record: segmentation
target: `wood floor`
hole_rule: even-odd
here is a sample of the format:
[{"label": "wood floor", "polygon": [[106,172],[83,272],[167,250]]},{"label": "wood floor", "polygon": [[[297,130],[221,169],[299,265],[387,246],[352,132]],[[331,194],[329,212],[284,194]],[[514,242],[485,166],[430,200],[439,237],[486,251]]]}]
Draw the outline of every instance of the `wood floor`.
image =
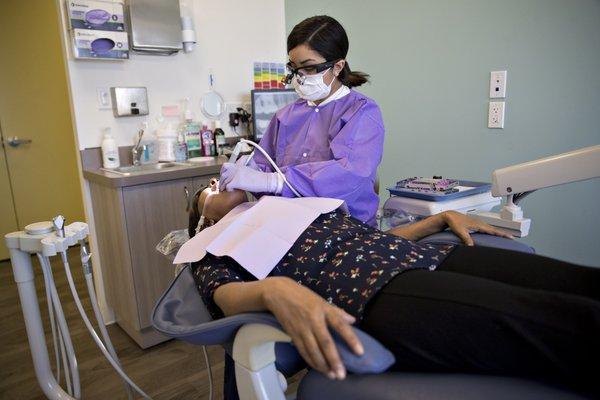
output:
[{"label": "wood floor", "polygon": [[[135,382],[154,399],[208,399],[208,382],[201,348],[178,341],[170,341],[143,351],[114,323],[108,330],[124,369]],[[1,261],[0,269],[0,399],[45,399],[44,395],[37,382],[34,372],[16,286],[13,277],[11,264],[7,261]],[[122,382],[95,345],[78,313],[66,282],[63,266],[58,257],[53,257],[53,271],[71,334],[79,366],[83,399],[127,399]],[[40,308],[46,329],[51,365],[55,366],[43,280],[37,260],[33,258]],[[82,272],[77,249],[71,249],[69,256],[77,287],[88,314],[94,320]],[[222,399],[223,353],[221,347],[213,346],[209,349],[215,384],[215,399]]]}]

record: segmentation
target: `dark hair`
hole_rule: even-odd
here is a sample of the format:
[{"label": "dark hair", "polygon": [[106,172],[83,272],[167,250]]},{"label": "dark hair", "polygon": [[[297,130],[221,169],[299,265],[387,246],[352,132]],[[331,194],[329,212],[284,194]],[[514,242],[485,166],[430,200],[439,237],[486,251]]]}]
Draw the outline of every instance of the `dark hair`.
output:
[{"label": "dark hair", "polygon": [[[346,32],[341,24],[333,18],[328,16],[316,16],[305,19],[294,27],[288,37],[287,42],[287,49],[288,53],[296,47],[305,44],[318,53],[328,61],[337,61],[346,58],[349,47],[349,42]],[[338,78],[343,84],[349,87],[354,87],[359,86],[367,82],[369,75],[365,73],[351,70],[347,61]]]}]

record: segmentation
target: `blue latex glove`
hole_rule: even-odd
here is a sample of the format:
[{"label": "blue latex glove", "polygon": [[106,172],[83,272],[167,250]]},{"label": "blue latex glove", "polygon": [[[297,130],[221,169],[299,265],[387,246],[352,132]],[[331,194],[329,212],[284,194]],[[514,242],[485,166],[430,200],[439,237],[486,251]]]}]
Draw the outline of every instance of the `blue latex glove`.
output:
[{"label": "blue latex glove", "polygon": [[268,193],[279,194],[283,187],[283,179],[276,173],[258,171],[246,166],[236,163],[226,163],[221,167],[219,186],[220,190],[232,191],[236,189],[244,190],[256,193]]}]

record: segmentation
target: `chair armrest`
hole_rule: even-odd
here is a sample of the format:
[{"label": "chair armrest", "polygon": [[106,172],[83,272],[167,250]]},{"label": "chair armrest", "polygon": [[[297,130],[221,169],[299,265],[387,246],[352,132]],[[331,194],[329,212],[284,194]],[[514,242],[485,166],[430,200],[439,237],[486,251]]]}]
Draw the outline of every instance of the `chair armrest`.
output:
[{"label": "chair armrest", "polygon": [[[270,314],[265,314],[273,319],[276,323],[261,324],[249,323],[240,328],[236,335],[233,348],[233,357],[236,362],[241,361],[246,368],[253,369],[259,369],[263,367],[269,362],[275,362],[274,342],[291,342],[291,338],[284,332],[282,328]],[[388,369],[395,361],[393,354],[371,336],[356,327],[352,328],[364,347],[364,354],[359,356],[352,352],[340,336],[336,334],[332,336],[344,365],[348,371],[356,374],[373,373],[379,373]]]},{"label": "chair armrest", "polygon": [[[198,345],[225,345],[233,343],[238,331],[242,326],[250,324],[260,324],[273,327],[283,332],[282,327],[271,313],[244,313],[216,320],[212,320],[197,290],[189,268],[184,268],[156,304],[152,316],[152,320],[154,328],[165,335]],[[385,370],[395,362],[392,354],[376,340],[359,329],[352,327],[365,348],[365,354],[360,357],[355,355],[337,335],[333,335],[342,360],[349,371],[356,373],[377,373]]]},{"label": "chair armrest", "polygon": [[[474,241],[475,245],[488,247],[499,248],[533,254],[536,251],[531,247],[519,241],[491,235],[479,233],[474,233],[470,235]],[[419,240],[418,243],[429,244],[463,244],[462,240],[453,233],[449,231],[444,231],[426,237]]]}]

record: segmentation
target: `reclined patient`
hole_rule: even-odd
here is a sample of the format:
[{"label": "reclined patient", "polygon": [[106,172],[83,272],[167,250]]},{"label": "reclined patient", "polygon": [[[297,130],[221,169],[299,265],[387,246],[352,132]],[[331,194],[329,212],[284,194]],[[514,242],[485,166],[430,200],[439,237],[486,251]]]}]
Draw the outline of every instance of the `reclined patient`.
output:
[{"label": "reclined patient", "polygon": [[[269,311],[277,318],[307,363],[332,379],[344,379],[346,373],[328,329],[336,331],[356,354],[362,354],[363,348],[349,325],[356,324],[394,353],[397,361],[393,368],[406,371],[478,373],[517,376],[550,381],[591,392],[596,373],[589,365],[600,357],[600,269],[575,265],[545,257],[505,250],[473,246],[469,233],[475,231],[506,237],[510,236],[486,224],[455,212],[444,212],[408,226],[382,232],[339,211],[334,211],[317,218],[303,233],[266,279],[258,281],[231,258],[209,255],[193,265],[193,274],[201,295],[214,317],[254,311]],[[216,221],[238,204],[246,200],[245,193],[237,191],[221,193],[197,204],[195,221],[203,208],[206,219]],[[465,242],[466,246],[418,244],[418,239],[449,228]]]}]

